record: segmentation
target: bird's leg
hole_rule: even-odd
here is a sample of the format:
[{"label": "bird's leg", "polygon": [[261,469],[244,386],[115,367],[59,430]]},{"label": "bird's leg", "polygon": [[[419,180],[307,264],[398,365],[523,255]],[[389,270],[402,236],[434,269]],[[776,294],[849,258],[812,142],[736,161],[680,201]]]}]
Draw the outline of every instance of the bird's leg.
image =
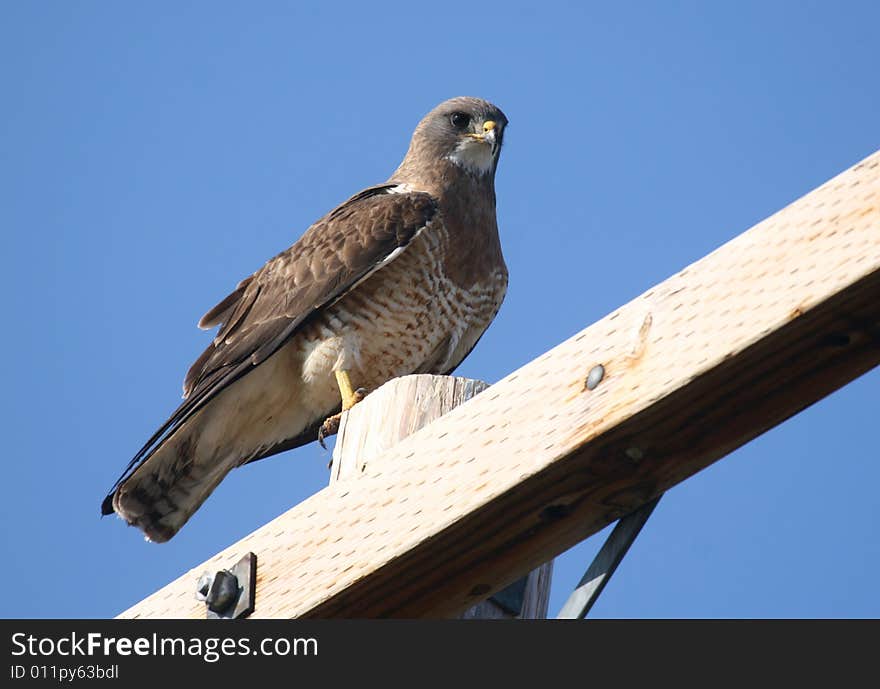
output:
[{"label": "bird's leg", "polygon": [[358,394],[363,390],[355,391],[352,386],[349,372],[344,370],[338,370],[334,372],[341,396],[342,402],[342,412],[346,411],[352,407],[363,398],[362,394]]},{"label": "bird's leg", "polygon": [[345,370],[334,371],[342,402],[341,412],[327,418],[324,422],[319,430],[318,439],[322,447],[326,448],[324,441],[325,437],[336,434],[338,431],[342,413],[349,410],[366,396],[366,390],[363,388],[353,389],[350,377],[349,372]]}]

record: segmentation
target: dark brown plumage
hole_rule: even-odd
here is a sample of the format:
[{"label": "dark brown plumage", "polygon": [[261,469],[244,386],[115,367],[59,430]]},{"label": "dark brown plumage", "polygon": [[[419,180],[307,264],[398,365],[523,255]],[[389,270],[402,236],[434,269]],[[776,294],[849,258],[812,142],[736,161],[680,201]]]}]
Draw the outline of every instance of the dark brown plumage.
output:
[{"label": "dark brown plumage", "polygon": [[102,513],[116,512],[156,542],[171,538],[231,468],[313,440],[322,421],[340,408],[339,372],[344,372],[356,386],[371,390],[392,377],[415,372],[451,372],[470,351],[493,318],[503,299],[507,278],[495,221],[494,175],[506,119],[496,107],[479,99],[457,98],[439,105],[419,123],[404,161],[387,183],[364,189],[311,226],[296,243],[239,284],[233,292],[201,318],[200,328],[221,326],[213,342],[188,370],[184,385],[184,402],[143,446],[102,504]]}]

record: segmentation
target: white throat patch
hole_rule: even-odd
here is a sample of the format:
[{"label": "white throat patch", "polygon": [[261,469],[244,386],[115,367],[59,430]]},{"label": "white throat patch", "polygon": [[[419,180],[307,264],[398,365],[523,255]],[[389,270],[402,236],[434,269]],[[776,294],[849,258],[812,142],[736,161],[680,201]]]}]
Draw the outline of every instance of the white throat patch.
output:
[{"label": "white throat patch", "polygon": [[485,175],[491,173],[493,164],[492,146],[473,140],[467,139],[460,142],[453,152],[446,156],[451,161],[469,172],[479,175]]}]

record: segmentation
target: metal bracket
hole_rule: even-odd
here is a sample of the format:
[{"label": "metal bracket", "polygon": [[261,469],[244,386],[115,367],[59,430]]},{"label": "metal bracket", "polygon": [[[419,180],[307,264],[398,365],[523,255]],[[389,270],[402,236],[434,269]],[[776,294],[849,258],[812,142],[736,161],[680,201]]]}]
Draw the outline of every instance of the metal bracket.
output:
[{"label": "metal bracket", "polygon": [[581,579],[577,587],[567,600],[558,614],[556,619],[583,619],[588,613],[643,527],[661,498],[662,494],[620,519]]},{"label": "metal bracket", "polygon": [[528,579],[528,575],[516,581],[511,584],[490,597],[491,600],[511,615],[518,616],[522,613]]},{"label": "metal bracket", "polygon": [[205,572],[199,578],[197,585],[196,598],[206,603],[206,619],[234,619],[248,617],[255,609],[257,559],[255,553],[249,552],[230,569],[221,570],[215,573]]}]

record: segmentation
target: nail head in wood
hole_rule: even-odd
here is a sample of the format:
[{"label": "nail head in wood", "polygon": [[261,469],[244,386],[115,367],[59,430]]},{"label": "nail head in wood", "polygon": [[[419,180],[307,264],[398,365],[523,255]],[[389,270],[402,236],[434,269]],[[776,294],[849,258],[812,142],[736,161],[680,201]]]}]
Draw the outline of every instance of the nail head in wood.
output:
[{"label": "nail head in wood", "polygon": [[590,371],[586,380],[586,384],[585,385],[586,389],[591,391],[595,389],[604,378],[605,370],[603,364],[596,364]]}]

